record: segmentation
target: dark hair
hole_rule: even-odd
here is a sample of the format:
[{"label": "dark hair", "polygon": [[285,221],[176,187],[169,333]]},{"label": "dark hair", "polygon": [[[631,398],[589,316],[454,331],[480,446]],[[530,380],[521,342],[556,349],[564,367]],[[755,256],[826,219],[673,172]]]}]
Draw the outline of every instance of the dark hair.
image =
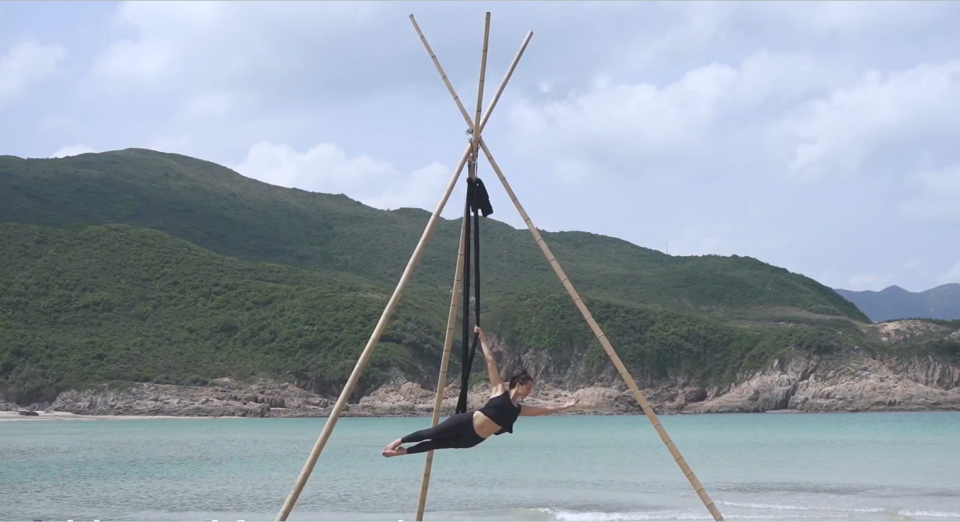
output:
[{"label": "dark hair", "polygon": [[526,369],[520,369],[514,373],[509,382],[509,389],[514,389],[517,385],[521,384],[532,383],[534,380],[532,376],[528,373]]}]

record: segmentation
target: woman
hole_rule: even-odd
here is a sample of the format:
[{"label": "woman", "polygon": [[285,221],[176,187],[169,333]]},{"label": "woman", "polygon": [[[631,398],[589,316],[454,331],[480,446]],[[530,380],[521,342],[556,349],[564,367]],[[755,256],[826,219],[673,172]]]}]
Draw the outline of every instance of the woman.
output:
[{"label": "woman", "polygon": [[[412,433],[392,442],[383,450],[382,456],[389,457],[420,453],[438,449],[460,449],[474,447],[491,436],[513,431],[513,425],[519,416],[539,416],[570,409],[576,405],[576,400],[570,401],[561,407],[540,407],[519,405],[519,401],[531,393],[534,386],[534,379],[525,370],[521,370],[513,375],[507,387],[501,380],[497,366],[487,344],[483,331],[477,326],[474,331],[478,333],[492,386],[490,400],[479,410],[453,415],[436,426]],[[401,444],[420,443],[408,448],[401,447]]]}]

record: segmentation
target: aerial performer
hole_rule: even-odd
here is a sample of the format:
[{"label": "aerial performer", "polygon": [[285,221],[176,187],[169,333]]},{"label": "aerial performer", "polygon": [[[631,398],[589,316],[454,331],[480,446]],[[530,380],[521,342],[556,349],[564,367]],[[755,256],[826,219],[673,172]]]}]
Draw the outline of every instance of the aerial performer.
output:
[{"label": "aerial performer", "polygon": [[[481,327],[475,326],[475,333],[479,335],[480,343],[487,366],[492,389],[489,400],[482,408],[453,415],[436,426],[414,432],[395,440],[385,447],[382,453],[383,457],[391,457],[425,452],[440,449],[462,449],[474,447],[493,435],[513,432],[513,425],[520,416],[541,416],[571,409],[577,404],[577,400],[572,400],[560,407],[542,407],[521,405],[520,401],[531,393],[534,387],[534,378],[524,369],[515,372],[506,385],[501,379],[498,368],[492,355]],[[408,448],[402,447],[402,444],[418,443]]]}]

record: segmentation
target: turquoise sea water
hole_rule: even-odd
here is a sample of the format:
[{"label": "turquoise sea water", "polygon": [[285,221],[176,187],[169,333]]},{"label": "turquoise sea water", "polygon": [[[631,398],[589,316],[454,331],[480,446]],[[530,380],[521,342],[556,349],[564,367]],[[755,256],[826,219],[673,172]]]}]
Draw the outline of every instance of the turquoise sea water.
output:
[{"label": "turquoise sea water", "polygon": [[[125,420],[0,422],[0,520],[267,520],[275,519],[326,419],[179,419],[175,420]],[[726,519],[960,520],[960,413],[863,413],[841,414],[663,416],[662,423]],[[521,419],[514,433],[493,438],[473,449],[437,451],[425,519],[430,520],[712,520],[645,416],[602,417],[586,416]],[[429,424],[429,418],[341,418],[289,520],[414,520],[424,463],[423,455],[385,459],[379,453],[390,440]]]}]

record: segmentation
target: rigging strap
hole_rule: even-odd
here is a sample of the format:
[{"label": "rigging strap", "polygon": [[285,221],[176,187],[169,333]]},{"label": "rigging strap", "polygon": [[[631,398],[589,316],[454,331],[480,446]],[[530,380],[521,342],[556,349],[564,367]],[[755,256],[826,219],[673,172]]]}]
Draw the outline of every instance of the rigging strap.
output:
[{"label": "rigging strap", "polygon": [[[472,157],[469,165],[470,173],[467,179],[467,192],[464,213],[464,256],[462,286],[462,322],[461,384],[459,397],[455,412],[458,414],[467,411],[467,400],[469,379],[479,337],[475,332],[471,338],[471,330],[469,316],[471,297],[470,287],[471,279],[471,245],[473,256],[474,288],[474,325],[480,324],[480,232],[479,213],[485,217],[493,213],[488,194],[482,182],[476,175],[476,164]],[[473,229],[471,234],[471,224]]]}]

